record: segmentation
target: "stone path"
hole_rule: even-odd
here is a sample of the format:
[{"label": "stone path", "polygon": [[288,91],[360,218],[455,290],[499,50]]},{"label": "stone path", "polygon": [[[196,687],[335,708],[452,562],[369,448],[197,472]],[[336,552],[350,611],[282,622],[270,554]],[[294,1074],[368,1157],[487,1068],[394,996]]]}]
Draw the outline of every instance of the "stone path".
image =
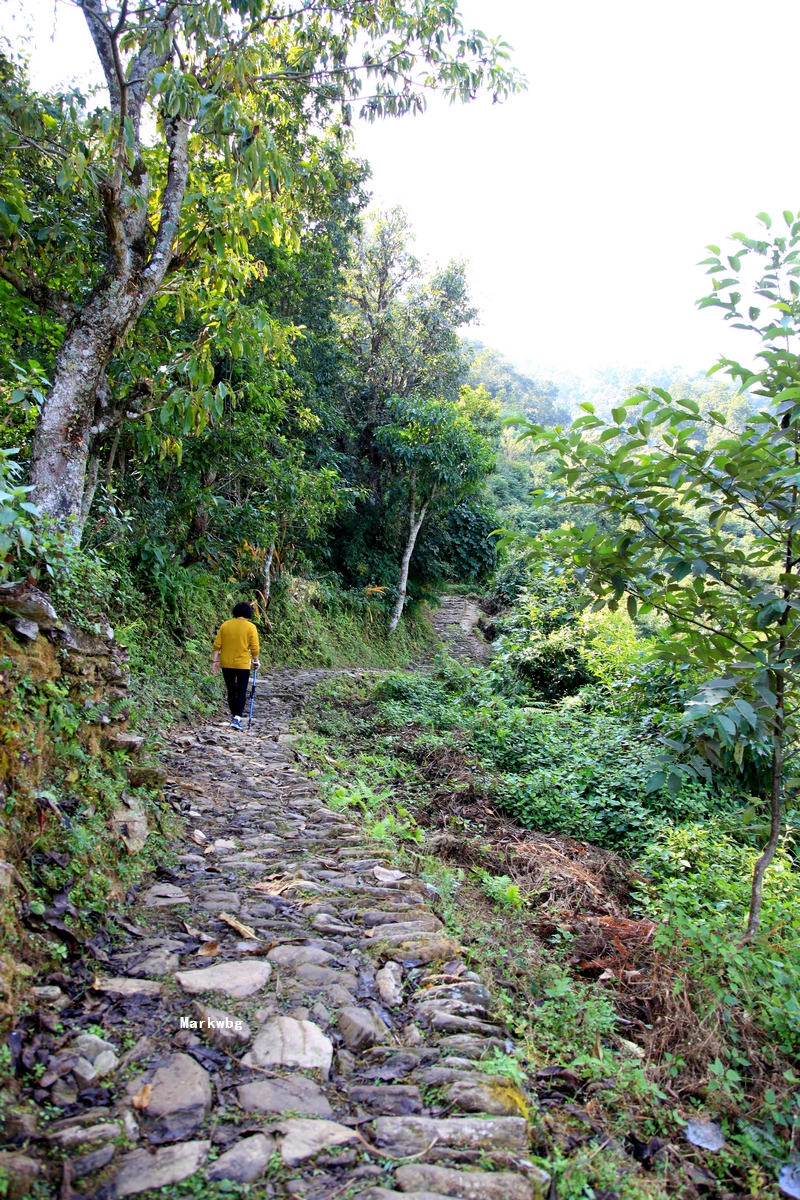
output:
[{"label": "stone path", "polygon": [[491,653],[491,648],[478,631],[478,623],[481,617],[481,611],[473,598],[462,596],[443,596],[439,608],[431,611],[431,622],[439,640],[447,644],[448,653],[462,662],[482,662],[487,660]]},{"label": "stone path", "polygon": [[218,723],[176,738],[167,757],[167,796],[187,821],[177,870],[164,869],[139,892],[119,922],[125,932],[88,974],[78,970],[38,989],[42,1032],[31,1061],[42,1064],[34,1099],[44,1118],[19,1113],[5,1132],[13,1144],[0,1154],[14,1197],[36,1182],[37,1194],[110,1200],[189,1180],[252,1182],[254,1197],[399,1199],[527,1200],[551,1194],[549,1177],[530,1162],[526,1096],[487,1065],[495,1053],[513,1050],[488,988],[468,967],[431,907],[435,891],[399,868],[351,819],[326,807],[293,751],[288,723],[309,689],[330,671],[275,672],[260,684],[256,720],[250,733],[237,733]]}]

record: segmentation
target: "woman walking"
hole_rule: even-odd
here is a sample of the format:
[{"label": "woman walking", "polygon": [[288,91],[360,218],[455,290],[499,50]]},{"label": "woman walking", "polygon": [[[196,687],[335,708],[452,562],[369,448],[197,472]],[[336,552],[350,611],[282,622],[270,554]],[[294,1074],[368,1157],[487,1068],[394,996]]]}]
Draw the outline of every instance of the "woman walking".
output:
[{"label": "woman walking", "polygon": [[233,618],[224,622],[219,629],[213,644],[212,671],[217,675],[221,668],[227,690],[228,702],[232,718],[231,723],[232,728],[241,730],[251,666],[259,667],[259,641],[256,626],[252,623],[253,609],[249,603],[243,601],[236,604],[233,610]]}]

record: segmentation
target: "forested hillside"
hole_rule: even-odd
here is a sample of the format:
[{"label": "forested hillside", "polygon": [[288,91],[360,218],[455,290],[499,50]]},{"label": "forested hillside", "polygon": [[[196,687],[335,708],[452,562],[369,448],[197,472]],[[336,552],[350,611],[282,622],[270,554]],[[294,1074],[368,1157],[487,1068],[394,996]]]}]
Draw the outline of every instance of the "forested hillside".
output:
[{"label": "forested hillside", "polygon": [[[130,4],[80,0],[102,86],[41,91],[17,45],[0,50],[0,1197],[218,1196],[364,1200],[628,1200],[800,1196],[800,887],[796,849],[800,356],[800,213],[709,250],[706,307],[741,331],[741,362],[723,358],[706,376],[601,369],[586,382],[567,361],[552,379],[535,377],[475,337],[469,263],[423,259],[406,212],[373,204],[369,165],[354,152],[353,122],[424,116],[427,95],[508,102],[526,85],[502,39],[466,29],[452,0]],[[228,718],[217,668],[228,617],[246,665],[221,657],[222,672],[243,672],[249,691]]]}]

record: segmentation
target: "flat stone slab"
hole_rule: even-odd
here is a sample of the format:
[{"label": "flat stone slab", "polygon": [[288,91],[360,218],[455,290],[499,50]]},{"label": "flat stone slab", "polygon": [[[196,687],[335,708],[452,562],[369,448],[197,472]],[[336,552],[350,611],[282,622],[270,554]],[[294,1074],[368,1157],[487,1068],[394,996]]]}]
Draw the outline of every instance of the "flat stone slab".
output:
[{"label": "flat stone slab", "polygon": [[430,1018],[429,1025],[432,1030],[447,1033],[471,1033],[492,1036],[503,1032],[502,1028],[495,1023],[480,1020],[473,1017],[465,1017],[439,1011]]},{"label": "flat stone slab", "polygon": [[161,1148],[154,1155],[144,1149],[137,1150],[123,1158],[114,1181],[116,1197],[122,1197],[181,1182],[196,1172],[203,1164],[210,1148],[210,1140],[185,1142]]},{"label": "flat stone slab", "polygon": [[416,1018],[424,1023],[430,1022],[435,1016],[443,1014],[465,1018],[475,1018],[489,1023],[500,1024],[501,1022],[493,1017],[489,1008],[483,1003],[475,1004],[449,997],[421,1001],[416,1005]]},{"label": "flat stone slab", "polygon": [[376,1114],[401,1116],[419,1114],[423,1112],[423,1103],[419,1088],[413,1085],[358,1085],[349,1087],[348,1098],[353,1102],[363,1105]]},{"label": "flat stone slab", "polygon": [[77,1036],[69,1045],[70,1050],[94,1063],[100,1054],[107,1051],[115,1052],[116,1048],[114,1044],[96,1035],[88,1033],[84,1033]]},{"label": "flat stone slab", "polygon": [[222,911],[235,912],[239,910],[241,903],[239,895],[235,893],[224,892],[207,894],[200,899],[197,906],[203,911],[215,913]]},{"label": "flat stone slab", "polygon": [[132,976],[138,977],[155,976],[162,977],[174,973],[180,965],[179,955],[162,946],[154,948],[133,968],[129,967]]},{"label": "flat stone slab", "polygon": [[317,947],[311,946],[283,945],[271,949],[267,956],[268,961],[285,969],[293,969],[304,964],[310,964],[325,965],[333,961],[333,955]]},{"label": "flat stone slab", "polygon": [[165,907],[182,904],[187,904],[191,902],[191,898],[183,892],[181,887],[167,883],[159,883],[153,885],[143,893],[142,900],[146,908]]},{"label": "flat stone slab", "polygon": [[446,1118],[440,1119],[418,1116],[405,1117],[378,1117],[375,1124],[375,1146],[397,1157],[404,1157],[424,1152],[436,1140],[440,1145],[461,1149],[478,1149],[488,1152],[507,1151],[524,1157],[528,1151],[527,1123],[522,1117],[472,1118]]},{"label": "flat stone slab", "polygon": [[295,1111],[303,1115],[327,1118],[333,1116],[333,1111],[327,1098],[319,1086],[311,1080],[301,1076],[289,1079],[260,1080],[239,1086],[237,1090],[237,1096],[240,1107],[247,1112],[268,1113],[280,1113]]},{"label": "flat stone slab", "polygon": [[[408,1194],[391,1189],[375,1186],[358,1193],[353,1200],[407,1200]],[[414,1200],[451,1200],[440,1193],[426,1192],[414,1193]]]},{"label": "flat stone slab", "polygon": [[327,987],[334,985],[353,990],[358,986],[358,979],[349,972],[337,970],[313,963],[302,963],[293,971],[297,978],[314,987]]},{"label": "flat stone slab", "polygon": [[280,1016],[269,1019],[257,1034],[251,1049],[242,1059],[243,1065],[264,1067],[283,1066],[310,1069],[321,1069],[326,1079],[331,1067],[333,1052],[332,1044],[319,1027],[311,1021]]},{"label": "flat stone slab", "polygon": [[[415,1081],[425,1086],[439,1086],[461,1081],[485,1083],[495,1082],[498,1077],[488,1076],[479,1070],[477,1066],[455,1068],[442,1066],[434,1066],[432,1067],[424,1067],[415,1072]],[[460,1060],[469,1064],[471,1060]]]},{"label": "flat stone slab", "polygon": [[96,979],[92,985],[92,990],[108,993],[114,992],[124,996],[143,995],[160,998],[162,989],[158,982],[151,980],[126,977],[102,977]]},{"label": "flat stone slab", "polygon": [[377,939],[389,937],[401,939],[420,933],[439,933],[444,927],[442,922],[432,914],[430,914],[415,920],[395,922],[374,926],[372,930],[372,936]]},{"label": "flat stone slab", "polygon": [[68,1149],[77,1145],[99,1141],[108,1141],[121,1135],[123,1126],[113,1121],[94,1125],[81,1127],[72,1126],[55,1132],[50,1135],[50,1140],[56,1143],[63,1149]]},{"label": "flat stone slab", "polygon": [[296,1118],[285,1121],[278,1128],[284,1135],[280,1147],[280,1151],[283,1162],[290,1167],[294,1167],[323,1150],[335,1146],[359,1141],[358,1134],[352,1129],[332,1121]]},{"label": "flat stone slab", "polygon": [[[441,937],[431,934],[427,935],[422,934],[415,938],[402,941],[399,945],[393,944],[392,951],[392,957],[404,963],[410,962],[422,964],[439,961],[447,961],[457,958],[461,952],[459,944],[451,939]],[[396,943],[394,938],[384,938],[377,944],[380,948],[381,941],[385,946],[387,940]]]},{"label": "flat stone slab", "polygon": [[145,1111],[149,1117],[161,1117],[190,1109],[202,1110],[204,1116],[209,1110],[212,1102],[212,1090],[208,1073],[194,1058],[182,1053],[176,1053],[161,1060],[150,1081],[150,1099]]},{"label": "flat stone slab", "polygon": [[395,1185],[404,1193],[417,1193],[427,1191],[465,1200],[534,1200],[534,1185],[522,1176],[508,1172],[466,1172],[429,1164],[407,1164],[398,1168],[395,1174]]},{"label": "flat stone slab", "polygon": [[486,1056],[494,1049],[502,1051],[505,1049],[505,1040],[497,1037],[482,1037],[469,1034],[455,1034],[440,1039],[438,1044],[441,1050],[450,1052],[469,1059],[478,1060]]},{"label": "flat stone slab", "polygon": [[105,1167],[112,1161],[116,1152],[116,1146],[110,1143],[70,1161],[70,1170],[72,1179],[76,1180]]},{"label": "flat stone slab", "polygon": [[527,1114],[527,1107],[524,1095],[508,1080],[500,1084],[483,1081],[457,1081],[450,1085],[445,1094],[447,1099],[457,1110],[474,1113],[483,1113],[499,1116],[511,1116]]},{"label": "flat stone slab", "polygon": [[246,998],[262,988],[270,978],[272,968],[269,962],[249,960],[222,962],[201,970],[178,972],[175,977],[180,986],[189,993],[196,994],[206,991],[219,991],[233,998]]},{"label": "flat stone slab", "polygon": [[267,1168],[270,1158],[276,1147],[275,1139],[260,1132],[238,1142],[224,1153],[206,1169],[206,1177],[209,1181],[230,1180],[240,1183],[251,1183],[258,1179]]}]

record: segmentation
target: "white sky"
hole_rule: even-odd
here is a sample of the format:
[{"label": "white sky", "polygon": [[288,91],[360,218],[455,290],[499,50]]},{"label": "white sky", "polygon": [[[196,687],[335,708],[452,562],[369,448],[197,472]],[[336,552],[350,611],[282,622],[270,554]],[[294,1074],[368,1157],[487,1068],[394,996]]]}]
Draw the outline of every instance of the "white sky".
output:
[{"label": "white sky", "polygon": [[[673,0],[667,5],[630,0],[461,0],[466,21],[512,43],[515,63],[528,75],[529,91],[498,107],[482,101],[457,109],[434,103],[425,116],[358,126],[357,148],[372,164],[375,202],[406,207],[417,233],[417,251],[434,261],[465,258],[482,316],[472,334],[497,347],[523,366],[581,372],[599,366],[708,368],[722,351],[748,358],[749,335],[725,330],[717,313],[695,311],[694,301],[707,289],[697,263],[709,241],[722,245],[730,231],[756,229],[755,212],[800,209],[800,182],[794,122],[800,11],[796,0]],[[85,75],[82,65],[93,52],[80,15],[68,4],[46,0],[5,0],[0,11],[0,28],[17,37],[27,16],[34,28],[34,80],[47,86]]]}]

